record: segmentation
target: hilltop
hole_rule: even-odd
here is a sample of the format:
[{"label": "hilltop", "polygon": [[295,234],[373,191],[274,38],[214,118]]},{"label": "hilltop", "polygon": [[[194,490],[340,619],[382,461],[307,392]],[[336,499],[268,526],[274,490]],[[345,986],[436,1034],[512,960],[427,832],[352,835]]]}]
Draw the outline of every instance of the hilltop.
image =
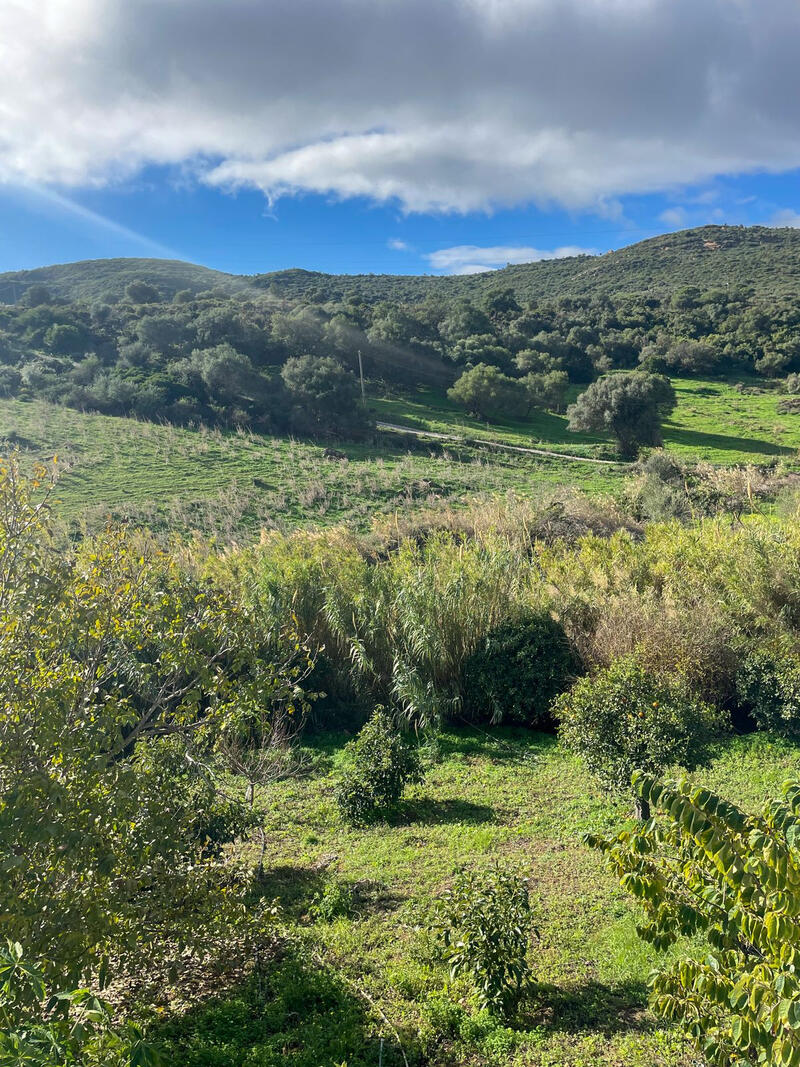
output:
[{"label": "hilltop", "polygon": [[151,258],[117,258],[80,261],[0,274],[0,303],[15,303],[33,286],[44,285],[55,299],[70,302],[116,301],[123,296],[127,285],[132,281],[144,280],[157,287],[163,297],[171,299],[176,292],[188,290],[194,295],[202,291],[221,290],[226,293],[236,292],[246,284],[240,277],[182,261]]},{"label": "hilltop", "polygon": [[761,297],[800,293],[800,230],[787,228],[708,226],[655,237],[599,256],[586,255],[510,266],[499,270],[464,276],[331,275],[299,270],[282,271],[253,277],[252,282],[284,297],[363,298],[367,301],[392,300],[414,302],[433,296],[449,299],[460,296],[474,298],[490,289],[512,287],[518,299],[547,299],[563,296],[652,292],[663,294],[691,284],[701,289],[745,287]]},{"label": "hilltop", "polygon": [[127,283],[139,279],[151,282],[167,300],[180,290],[236,292],[255,287],[283,298],[322,300],[360,299],[370,303],[387,300],[413,303],[429,298],[477,297],[491,289],[511,286],[519,299],[549,299],[562,296],[653,292],[663,294],[691,284],[703,290],[745,288],[760,296],[779,296],[800,293],[800,230],[787,228],[708,226],[655,237],[599,256],[588,255],[511,266],[482,274],[463,276],[402,275],[339,275],[296,269],[240,277],[181,261],[133,258],[86,261],[0,274],[0,302],[15,303],[31,285],[45,285],[57,299],[71,301],[112,301],[122,298]]}]

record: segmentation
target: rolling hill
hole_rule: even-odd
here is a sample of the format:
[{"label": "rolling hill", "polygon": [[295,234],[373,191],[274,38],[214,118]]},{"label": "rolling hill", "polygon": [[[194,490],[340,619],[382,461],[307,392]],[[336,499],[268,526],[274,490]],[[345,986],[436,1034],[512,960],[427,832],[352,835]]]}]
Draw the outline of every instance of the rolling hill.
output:
[{"label": "rolling hill", "polygon": [[180,290],[198,291],[213,289],[235,292],[253,286],[289,299],[362,299],[369,303],[384,300],[415,302],[430,297],[477,297],[491,288],[512,287],[519,298],[534,299],[616,293],[669,292],[690,284],[703,289],[744,287],[761,296],[800,294],[800,230],[787,228],[707,226],[652,238],[600,256],[584,256],[516,265],[483,274],[464,276],[398,275],[335,275],[297,269],[241,277],[178,261],[154,259],[121,259],[93,260],[0,274],[0,301],[13,304],[33,285],[44,284],[57,299],[76,301],[118,300],[131,280],[142,279],[152,283],[167,299]]},{"label": "rolling hill", "polygon": [[16,303],[30,287],[37,285],[44,285],[56,299],[71,302],[115,301],[123,296],[126,286],[132,281],[143,280],[155,286],[163,297],[170,299],[177,291],[188,290],[194,293],[216,289],[231,293],[244,287],[247,283],[241,278],[202,266],[175,260],[140,258],[120,258],[82,261],[0,274],[0,303]]}]

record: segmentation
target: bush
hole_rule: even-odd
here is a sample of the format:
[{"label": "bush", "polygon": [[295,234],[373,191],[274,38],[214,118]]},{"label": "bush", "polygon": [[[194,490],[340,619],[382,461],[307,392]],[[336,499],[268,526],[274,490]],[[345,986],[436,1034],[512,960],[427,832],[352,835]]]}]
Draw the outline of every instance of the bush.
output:
[{"label": "bush", "polygon": [[437,903],[434,919],[435,931],[443,947],[452,978],[468,976],[474,984],[481,1008],[503,1017],[516,1007],[529,976],[528,952],[532,921],[527,880],[507,871],[497,868],[483,873],[462,869],[451,886]]},{"label": "bush", "polygon": [[[680,765],[690,769],[707,759],[709,742],[723,728],[724,716],[714,708],[692,697],[683,682],[663,679],[645,670],[632,655],[621,659],[594,676],[582,679],[556,702],[556,712],[560,720],[560,736],[567,746],[582,757],[591,771],[612,790],[622,793],[629,792],[632,774],[637,770],[660,774],[669,766]],[[637,806],[637,815],[648,817],[647,809]]]},{"label": "bush", "polygon": [[750,712],[758,727],[786,736],[796,737],[800,732],[800,661],[794,650],[777,643],[772,646],[755,648],[744,655],[736,677],[736,686],[738,699]]},{"label": "bush", "polygon": [[346,765],[337,788],[336,800],[343,817],[353,825],[363,824],[379,817],[388,815],[395,811],[406,785],[422,781],[422,767],[418,751],[405,740],[396,729],[391,717],[382,706],[378,706],[355,740],[346,746]]},{"label": "bush", "polygon": [[309,908],[310,915],[315,920],[328,923],[337,918],[351,916],[355,909],[354,886],[330,878],[315,896]]},{"label": "bush", "polygon": [[568,643],[562,627],[546,614],[538,614],[501,626],[489,633],[482,644],[465,662],[463,686],[466,710],[476,719],[487,719],[494,724],[506,721],[538,726],[550,723],[550,707],[553,700],[566,686],[569,678],[577,670],[577,661]]}]

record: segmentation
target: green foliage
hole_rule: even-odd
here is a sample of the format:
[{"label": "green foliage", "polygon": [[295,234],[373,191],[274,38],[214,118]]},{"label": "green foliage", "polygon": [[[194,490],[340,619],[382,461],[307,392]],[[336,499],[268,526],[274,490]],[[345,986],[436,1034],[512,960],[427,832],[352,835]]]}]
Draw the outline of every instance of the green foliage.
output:
[{"label": "green foliage", "polygon": [[323,887],[315,896],[309,908],[310,915],[316,920],[324,922],[330,922],[338,918],[351,916],[355,909],[354,893],[351,885],[331,878],[326,881]]},{"label": "green foliage", "polygon": [[800,732],[800,661],[793,643],[785,640],[762,644],[744,651],[736,678],[737,692],[740,701],[750,712],[759,728],[782,735],[796,737]]},{"label": "green foliage", "polygon": [[708,758],[710,741],[723,730],[724,715],[693,697],[681,681],[657,677],[644,669],[634,656],[619,659],[605,670],[581,679],[555,702],[555,712],[560,721],[560,737],[564,744],[583,758],[589,768],[609,788],[624,793],[629,787],[631,776],[636,769],[658,774],[675,764],[692,769]]},{"label": "green foliage", "polygon": [[177,559],[115,529],[75,551],[59,539],[49,520],[47,471],[38,468],[26,479],[14,458],[0,466],[0,707],[0,851],[5,857],[0,899],[7,934],[41,964],[47,985],[70,988],[105,981],[110,958],[124,974],[171,964],[180,952],[211,945],[236,918],[244,938],[261,924],[260,910],[248,911],[249,875],[220,861],[220,850],[253,824],[244,806],[222,794],[205,763],[221,732],[258,705],[282,708],[297,698],[292,654],[281,663],[230,591],[178,565]]},{"label": "green foliage", "polygon": [[607,430],[617,439],[622,456],[634,458],[642,445],[662,445],[661,420],[675,408],[677,402],[674,390],[668,380],[660,375],[638,372],[632,372],[605,376],[594,383],[568,408],[569,428],[576,431]]},{"label": "green foliage", "polygon": [[282,368],[281,376],[291,402],[297,406],[293,416],[294,425],[303,432],[357,431],[366,425],[366,418],[359,404],[359,394],[357,382],[353,374],[332,358],[312,355],[302,355],[289,358]]},{"label": "green foliage", "polygon": [[468,411],[484,418],[503,412],[512,414],[516,411],[524,411],[527,405],[525,389],[520,382],[503,374],[497,367],[484,363],[479,364],[464,372],[448,391],[448,397]]},{"label": "green foliage", "polygon": [[5,1067],[155,1067],[162,1062],[155,1049],[145,1043],[137,1030],[131,1024],[115,1031],[112,1023],[112,1012],[109,1005],[87,989],[48,992],[42,968],[26,958],[20,944],[8,941],[5,947],[0,947],[0,1063]]},{"label": "green foliage", "polygon": [[[341,977],[331,970],[305,960],[306,952],[287,946],[280,961],[263,974],[259,973],[241,987],[202,1003],[163,1027],[157,1034],[168,1063],[187,1067],[257,1067],[340,1067],[377,1067],[381,1045],[363,1003]],[[384,1067],[400,1067],[402,1061],[388,1039],[383,1054]]]},{"label": "green foliage", "polygon": [[531,934],[532,918],[527,880],[500,868],[479,872],[465,868],[460,871],[449,888],[438,901],[434,912],[433,927],[439,938],[453,979],[463,976],[469,979],[475,990],[480,1006],[503,1018],[512,1013],[524,991],[530,972],[528,956]]},{"label": "green foliage", "polygon": [[511,621],[490,632],[465,663],[463,684],[465,710],[475,718],[493,723],[512,722],[541,728],[551,722],[550,707],[553,700],[565,687],[579,667],[561,626],[547,614],[525,616],[517,621]]},{"label": "green foliage", "polygon": [[359,825],[394,813],[407,785],[421,782],[423,777],[421,761],[417,750],[402,737],[385,709],[379,706],[361,730],[357,738],[346,747],[345,762],[336,793],[337,804],[343,817],[352,824]]},{"label": "green foliage", "polygon": [[685,954],[654,972],[650,980],[652,1006],[657,1013],[678,1023],[708,1062],[724,1067],[752,1064],[800,1064],[800,931],[796,919],[800,909],[800,867],[796,848],[800,823],[800,782],[789,782],[784,788],[784,802],[767,802],[761,815],[750,815],[707,790],[682,781],[676,785],[663,784],[646,775],[638,775],[634,784],[640,799],[659,813],[651,822],[606,839],[592,836],[588,842],[603,852],[612,871],[643,908],[646,920],[638,932],[660,949],[685,936],[701,935],[711,948]]}]

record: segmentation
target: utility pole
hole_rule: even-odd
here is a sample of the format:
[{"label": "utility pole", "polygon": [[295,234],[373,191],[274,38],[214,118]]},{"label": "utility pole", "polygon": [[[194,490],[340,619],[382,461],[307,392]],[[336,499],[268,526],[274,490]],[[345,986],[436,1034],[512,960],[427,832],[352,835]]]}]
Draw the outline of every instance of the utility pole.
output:
[{"label": "utility pole", "polygon": [[358,351],[358,359],[359,369],[362,400],[362,405],[366,405],[365,387],[364,380],[362,356],[360,348]]}]

